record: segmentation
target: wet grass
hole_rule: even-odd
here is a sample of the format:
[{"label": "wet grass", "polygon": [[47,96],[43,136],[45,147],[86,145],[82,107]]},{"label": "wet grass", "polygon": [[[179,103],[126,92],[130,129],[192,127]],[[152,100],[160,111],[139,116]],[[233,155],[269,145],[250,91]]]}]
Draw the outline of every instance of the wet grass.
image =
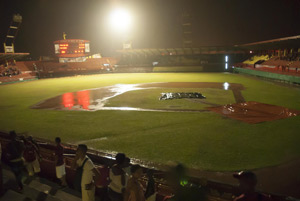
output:
[{"label": "wet grass", "polygon": [[[226,90],[206,88],[189,88],[185,89],[171,88],[156,88],[154,89],[148,89],[132,91],[122,94],[113,98],[108,101],[105,106],[110,107],[131,107],[147,109],[171,109],[202,110],[208,107],[216,105],[222,105],[226,104],[235,103],[233,94],[231,90],[226,91]],[[202,94],[207,98],[204,99],[183,99],[163,100],[159,100],[161,93],[166,93],[173,92],[171,93],[180,92],[198,92]]]},{"label": "wet grass", "polygon": [[[151,74],[110,74],[41,80],[8,85],[0,85],[0,129],[8,131],[13,129],[19,132],[27,131],[34,136],[50,139],[60,135],[63,141],[74,143],[85,140],[91,140],[87,142],[88,146],[105,151],[113,151],[124,152],[132,157],[163,163],[170,161],[179,161],[190,167],[215,171],[225,171],[257,168],[280,164],[289,159],[300,156],[300,149],[299,145],[300,116],[286,119],[252,125],[226,118],[212,112],[192,113],[148,112],[124,111],[101,111],[93,112],[38,110],[28,108],[40,101],[68,92],[105,86],[121,83],[127,84],[155,82],[218,82],[241,83],[247,88],[241,92],[247,101],[257,101],[270,104],[278,105],[300,110],[300,89],[279,85],[265,81],[261,81],[244,76],[220,73],[155,73]],[[114,100],[116,105],[123,101],[130,104],[130,96]],[[92,139],[107,137],[107,140],[97,141]],[[133,97],[139,94],[129,94]],[[152,101],[146,103],[150,106]]]}]

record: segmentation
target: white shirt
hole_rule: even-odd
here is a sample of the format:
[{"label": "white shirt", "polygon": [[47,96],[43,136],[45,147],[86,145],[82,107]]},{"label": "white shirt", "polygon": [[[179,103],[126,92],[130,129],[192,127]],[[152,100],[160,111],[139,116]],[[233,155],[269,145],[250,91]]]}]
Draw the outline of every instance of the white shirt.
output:
[{"label": "white shirt", "polygon": [[76,165],[77,163],[78,167],[81,167],[85,159],[87,158],[87,160],[84,165],[83,170],[81,183],[81,187],[84,188],[86,184],[90,184],[93,180],[93,178],[94,174],[92,170],[96,167],[94,165],[93,163],[89,157],[87,155],[86,157],[82,159],[78,159],[76,162]]},{"label": "white shirt", "polygon": [[109,177],[111,181],[109,185],[109,188],[113,190],[113,191],[118,193],[122,193],[122,188],[125,186],[123,186],[121,181],[122,179],[121,180],[122,176],[120,175],[115,175],[112,170],[111,168],[109,172]]}]

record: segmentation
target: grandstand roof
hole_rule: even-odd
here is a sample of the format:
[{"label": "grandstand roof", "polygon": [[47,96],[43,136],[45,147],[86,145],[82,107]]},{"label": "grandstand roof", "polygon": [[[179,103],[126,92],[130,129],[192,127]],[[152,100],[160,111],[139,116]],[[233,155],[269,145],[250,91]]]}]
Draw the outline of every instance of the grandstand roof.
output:
[{"label": "grandstand roof", "polygon": [[0,62],[2,62],[6,60],[19,59],[21,58],[29,55],[29,53],[0,53]]},{"label": "grandstand roof", "polygon": [[169,55],[187,55],[208,54],[227,54],[240,53],[244,53],[244,52],[240,47],[236,47],[230,46],[232,47],[216,46],[213,46],[209,47],[189,48],[163,48],[137,49],[133,49],[117,50],[118,53],[125,55],[148,55],[152,56]]},{"label": "grandstand roof", "polygon": [[238,45],[232,46],[212,46],[193,48],[161,48],[133,49],[117,50],[118,53],[125,55],[152,55],[156,56],[163,55],[186,55],[209,54],[239,54],[248,53],[249,50],[268,50],[272,49],[291,48],[300,48],[300,35],[296,35],[298,36],[293,36],[269,40]]},{"label": "grandstand roof", "polygon": [[237,45],[234,47],[239,47],[243,49],[254,50],[266,50],[271,49],[290,48],[299,48],[300,46],[300,35],[296,35],[298,36],[294,36],[281,38],[269,40],[257,42],[249,43],[241,45]]}]

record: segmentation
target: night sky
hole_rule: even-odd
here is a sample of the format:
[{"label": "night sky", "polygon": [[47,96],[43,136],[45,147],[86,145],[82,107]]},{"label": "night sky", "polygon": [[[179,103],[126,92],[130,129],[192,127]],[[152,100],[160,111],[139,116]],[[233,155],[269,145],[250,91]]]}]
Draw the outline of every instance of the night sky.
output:
[{"label": "night sky", "polygon": [[[117,48],[121,43],[120,34],[111,32],[107,23],[107,16],[113,6],[120,5],[127,7],[133,14],[134,20],[131,36],[133,43],[133,48],[181,47],[182,41],[181,15],[183,8],[189,11],[192,16],[194,47],[205,46],[234,45],[296,35],[300,35],[300,0],[294,0],[118,0],[0,0],[0,42],[3,43],[13,13],[20,13],[23,17],[23,22],[15,43],[16,52],[29,52],[34,56],[53,55],[53,41],[62,39],[62,32],[67,32],[67,38],[83,39],[90,40],[92,53],[101,53],[105,56],[109,56],[109,52],[112,47]],[[3,49],[1,44],[1,53]]]}]

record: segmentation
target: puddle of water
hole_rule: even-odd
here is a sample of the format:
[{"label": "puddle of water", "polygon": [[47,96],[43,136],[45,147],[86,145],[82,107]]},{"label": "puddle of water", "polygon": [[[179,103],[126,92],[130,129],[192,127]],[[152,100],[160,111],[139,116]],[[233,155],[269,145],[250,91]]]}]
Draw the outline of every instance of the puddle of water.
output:
[{"label": "puddle of water", "polygon": [[46,109],[65,110],[86,111],[109,110],[137,111],[153,111],[176,112],[197,112],[208,111],[206,110],[197,110],[171,109],[148,109],[129,107],[105,107],[105,105],[109,99],[130,91],[147,89],[154,88],[214,88],[226,90],[231,90],[239,92],[245,88],[240,84],[219,83],[201,82],[176,82],[172,83],[157,83],[135,84],[119,84],[111,86],[73,92],[66,93],[60,96],[55,97],[44,101],[37,104],[30,108],[37,109]]}]

